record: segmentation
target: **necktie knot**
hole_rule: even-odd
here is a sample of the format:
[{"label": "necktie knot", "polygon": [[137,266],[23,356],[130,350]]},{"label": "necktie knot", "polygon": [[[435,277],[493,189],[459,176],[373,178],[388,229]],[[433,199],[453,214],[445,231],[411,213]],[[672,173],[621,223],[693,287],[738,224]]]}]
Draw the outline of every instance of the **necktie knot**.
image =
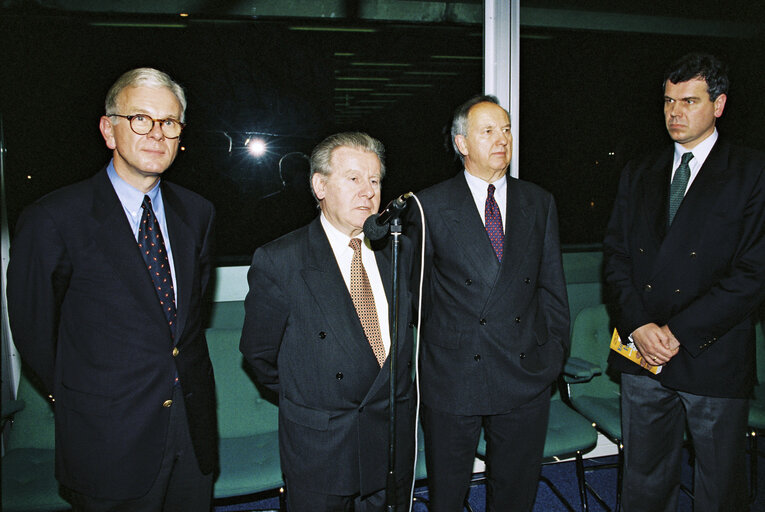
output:
[{"label": "necktie knot", "polygon": [[682,155],[681,160],[681,165],[688,165],[690,161],[694,156],[692,152],[687,152]]},{"label": "necktie knot", "polygon": [[144,195],[143,201],[141,207],[144,209],[153,211],[153,209],[150,197],[148,195]]},{"label": "necktie knot", "polygon": [[492,198],[494,197],[494,193],[496,189],[496,188],[493,184],[489,184],[488,187],[488,197]]},{"label": "necktie knot", "polygon": [[351,247],[354,251],[355,252],[360,252],[361,248],[361,240],[358,238],[352,238],[349,243],[349,247]]}]

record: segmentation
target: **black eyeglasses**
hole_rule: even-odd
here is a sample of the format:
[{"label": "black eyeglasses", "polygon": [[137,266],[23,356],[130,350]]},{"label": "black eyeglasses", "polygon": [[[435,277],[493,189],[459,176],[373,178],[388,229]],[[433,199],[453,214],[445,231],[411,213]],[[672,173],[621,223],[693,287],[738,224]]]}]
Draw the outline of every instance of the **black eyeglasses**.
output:
[{"label": "black eyeglasses", "polygon": [[106,114],[110,117],[113,116],[125,118],[129,121],[132,131],[139,135],[145,135],[151,132],[155,123],[159,123],[160,128],[165,137],[169,139],[174,139],[179,137],[183,129],[187,125],[171,118],[159,119],[155,119],[145,114],[124,115],[116,114]]}]

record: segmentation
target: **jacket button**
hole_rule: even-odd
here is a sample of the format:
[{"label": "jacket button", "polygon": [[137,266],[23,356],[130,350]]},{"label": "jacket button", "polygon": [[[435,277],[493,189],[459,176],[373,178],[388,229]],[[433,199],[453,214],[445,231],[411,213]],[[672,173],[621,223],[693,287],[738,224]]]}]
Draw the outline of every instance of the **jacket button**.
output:
[{"label": "jacket button", "polygon": [[521,354],[520,352],[520,359],[524,359],[526,358],[526,354],[522,352]]},{"label": "jacket button", "polygon": [[166,400],[163,404],[162,403],[163,407],[167,408],[171,407],[171,406],[173,402],[172,400]]},{"label": "jacket button", "polygon": [[172,351],[172,355],[173,357],[177,357],[179,353],[179,351],[177,347],[174,347]]},{"label": "jacket button", "polygon": [[641,254],[645,252],[643,248],[638,248],[638,250]]},{"label": "jacket button", "polygon": [[481,326],[486,325],[487,322],[485,318],[481,318],[479,322]]},{"label": "jacket button", "polygon": [[526,284],[530,284],[531,281],[530,278],[526,277],[524,280],[525,285]]},{"label": "jacket button", "polygon": [[677,294],[681,293],[681,290],[679,289],[677,289],[673,291],[675,292],[673,293]]},{"label": "jacket button", "polygon": [[338,372],[336,375],[336,379],[338,380],[342,380],[344,376],[342,372]]},{"label": "jacket button", "polygon": [[693,251],[688,255],[692,258],[695,258],[697,254],[695,251]]},{"label": "jacket button", "polygon": [[515,323],[519,323],[521,322],[521,318],[519,317],[515,317],[515,320],[514,318]]},{"label": "jacket button", "polygon": [[651,284],[647,284],[644,286],[644,290],[647,292],[649,292],[653,289],[652,288]]},{"label": "jacket button", "polygon": [[408,326],[410,329],[415,327],[415,323],[414,321],[410,321],[408,324]]},{"label": "jacket button", "polygon": [[472,284],[472,280],[470,279],[466,279],[465,284],[467,286],[473,285]]},{"label": "jacket button", "polygon": [[326,333],[324,331],[320,331],[318,335],[320,339],[325,339],[326,337]]},{"label": "jacket button", "polygon": [[476,354],[474,355],[474,359],[476,362],[480,361],[481,357],[481,355],[480,354]]}]

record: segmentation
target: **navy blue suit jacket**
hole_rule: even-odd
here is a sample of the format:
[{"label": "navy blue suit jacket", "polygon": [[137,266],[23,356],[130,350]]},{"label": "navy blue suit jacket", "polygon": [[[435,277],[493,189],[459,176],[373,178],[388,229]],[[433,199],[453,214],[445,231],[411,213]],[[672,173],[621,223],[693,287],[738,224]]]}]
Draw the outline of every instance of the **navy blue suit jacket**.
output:
[{"label": "navy blue suit jacket", "polygon": [[176,370],[184,393],[190,432],[201,471],[210,473],[218,460],[213,372],[202,326],[202,299],[210,277],[213,205],[193,192],[163,181],[161,185],[170,244],[173,252],[178,293],[176,344],[177,356],[172,355],[174,342],[124,210],[104,169],[89,179],[51,193],[26,208],[18,220],[8,271],[9,316],[15,343],[23,359],[40,378],[55,400],[56,442],[56,476],[63,485],[90,496],[119,500],[137,498],[148,492],[160,467],[171,410],[162,404],[172,396]]},{"label": "navy blue suit jacket", "polygon": [[[630,162],[623,171],[612,215],[604,242],[606,280],[614,293],[618,309],[616,325],[623,338],[646,323],[667,324],[681,345],[680,352],[669,361],[657,378],[667,387],[700,395],[724,397],[747,397],[755,380],[755,347],[754,322],[756,310],[765,296],[765,155],[727,142],[721,137],[715,144],[681,203],[671,227],[667,226],[668,194],[674,147],[669,146],[641,160]],[[614,354],[608,360],[619,371],[652,375],[626,359]]]}]

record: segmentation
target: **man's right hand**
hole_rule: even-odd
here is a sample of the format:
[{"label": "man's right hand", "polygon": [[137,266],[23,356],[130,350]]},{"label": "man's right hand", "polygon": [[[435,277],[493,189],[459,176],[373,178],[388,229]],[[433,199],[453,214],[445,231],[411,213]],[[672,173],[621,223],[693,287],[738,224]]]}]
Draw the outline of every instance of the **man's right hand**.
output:
[{"label": "man's right hand", "polygon": [[643,357],[649,364],[658,365],[666,364],[678,351],[678,347],[672,349],[668,348],[669,342],[669,338],[666,331],[654,323],[649,323],[637,328],[632,334],[632,339]]}]

